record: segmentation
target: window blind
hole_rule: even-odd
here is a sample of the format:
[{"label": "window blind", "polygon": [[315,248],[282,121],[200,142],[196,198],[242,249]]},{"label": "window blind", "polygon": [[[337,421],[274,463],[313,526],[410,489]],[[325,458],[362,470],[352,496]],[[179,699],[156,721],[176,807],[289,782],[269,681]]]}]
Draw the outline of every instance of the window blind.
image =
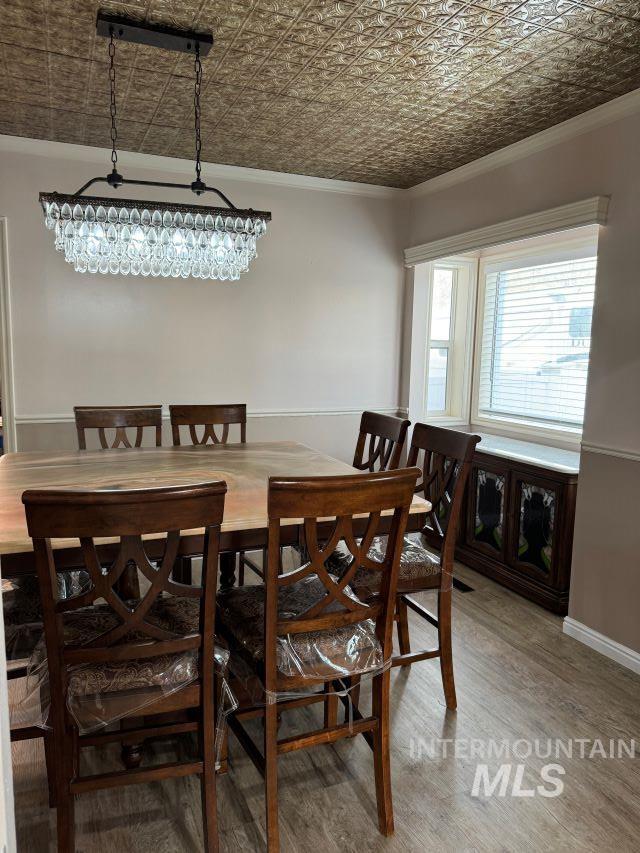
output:
[{"label": "window blind", "polygon": [[484,306],[480,360],[478,410],[481,415],[539,422],[576,429],[582,428],[591,336],[591,321],[595,287],[596,257],[590,256],[535,263],[514,261],[486,267]]}]

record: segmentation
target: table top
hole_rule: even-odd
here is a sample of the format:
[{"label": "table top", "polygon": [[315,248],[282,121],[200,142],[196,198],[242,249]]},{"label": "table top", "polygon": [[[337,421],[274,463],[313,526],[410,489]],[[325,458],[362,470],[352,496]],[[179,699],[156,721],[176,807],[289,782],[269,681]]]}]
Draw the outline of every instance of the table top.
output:
[{"label": "table top", "polygon": [[[29,452],[13,453],[0,457],[0,555],[14,554],[32,551],[32,544],[27,532],[22,493],[28,488],[138,488],[222,480],[228,485],[222,531],[240,531],[267,528],[267,485],[269,476],[296,476],[341,475],[357,473],[353,467],[306,446],[292,442],[263,442],[240,444],[61,452]],[[411,513],[425,513],[431,505],[416,495],[411,508]],[[53,545],[58,548],[78,544],[73,540],[56,540]]]}]

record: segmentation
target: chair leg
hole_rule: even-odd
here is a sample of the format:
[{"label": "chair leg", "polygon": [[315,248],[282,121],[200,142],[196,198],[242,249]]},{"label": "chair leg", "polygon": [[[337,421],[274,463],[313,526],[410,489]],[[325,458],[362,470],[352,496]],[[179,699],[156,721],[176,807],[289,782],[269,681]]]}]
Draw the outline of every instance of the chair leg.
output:
[{"label": "chair leg", "polygon": [[451,616],[452,596],[451,589],[438,591],[438,628],[441,670],[444,691],[447,708],[454,711],[457,707],[457,703],[453,667],[451,627]]},{"label": "chair leg", "polygon": [[239,552],[238,557],[238,585],[243,586],[245,582],[245,571],[244,552]]},{"label": "chair leg", "polygon": [[379,831],[386,836],[392,835],[394,831],[393,806],[392,799],[389,742],[389,708],[390,672],[388,669],[373,678],[372,695],[372,713],[378,720],[378,725],[373,733],[375,781]]},{"label": "chair leg", "polygon": [[215,753],[215,733],[211,724],[201,735],[201,746],[203,758],[203,771],[201,777],[201,792],[204,838],[204,850],[208,853],[218,853],[217,811]]},{"label": "chair leg", "polygon": [[[355,675],[350,677],[349,685],[348,700],[354,709],[358,709],[361,689],[361,675]],[[349,722],[350,715],[348,705],[345,709],[345,722]]]},{"label": "chair leg", "polygon": [[70,791],[70,781],[73,774],[74,752],[75,748],[74,739],[70,734],[66,734],[59,744],[60,757],[57,763],[57,771],[56,775],[57,783],[56,805],[57,811],[57,845],[58,853],[75,853],[75,797]]},{"label": "chair leg", "polygon": [[268,853],[279,853],[279,843],[277,773],[277,738],[278,720],[277,703],[266,705],[264,719],[264,741],[265,775],[266,822],[267,830],[267,845]]},{"label": "chair leg", "polygon": [[337,725],[338,701],[338,697],[335,693],[332,682],[327,682],[324,686],[325,699],[324,704],[324,728],[329,728]]},{"label": "chair leg", "polygon": [[49,794],[49,808],[55,808],[57,804],[57,787],[56,770],[55,747],[55,739],[52,731],[46,729],[43,738]]},{"label": "chair leg", "polygon": [[408,618],[408,609],[406,603],[402,597],[398,596],[396,602],[397,627],[400,655],[408,654],[411,652],[409,631]]}]

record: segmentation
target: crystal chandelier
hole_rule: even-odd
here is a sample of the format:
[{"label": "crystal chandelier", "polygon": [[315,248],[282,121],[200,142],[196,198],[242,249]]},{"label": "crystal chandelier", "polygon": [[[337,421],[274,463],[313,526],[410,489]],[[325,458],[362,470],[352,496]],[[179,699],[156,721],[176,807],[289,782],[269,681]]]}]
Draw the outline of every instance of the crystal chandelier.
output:
[{"label": "crystal chandelier", "polygon": [[[110,111],[111,115],[112,171],[107,177],[96,177],[85,183],[75,194],[41,193],[39,197],[44,213],[46,227],[54,232],[55,247],[78,272],[231,280],[238,280],[256,256],[256,242],[264,233],[271,216],[270,212],[237,209],[220,190],[207,186],[201,178],[200,92],[202,77],[201,55],[206,55],[213,42],[211,34],[197,34],[143,24],[98,13],[97,34],[109,37]],[[115,38],[193,53],[195,74],[194,102],[195,114],[195,180],[190,184],[125,179],[117,172],[117,149],[115,70]],[[85,191],[96,182],[103,182],[116,189],[124,184],[192,190],[198,197],[206,192],[214,192],[227,206],[216,207],[86,196]]]}]

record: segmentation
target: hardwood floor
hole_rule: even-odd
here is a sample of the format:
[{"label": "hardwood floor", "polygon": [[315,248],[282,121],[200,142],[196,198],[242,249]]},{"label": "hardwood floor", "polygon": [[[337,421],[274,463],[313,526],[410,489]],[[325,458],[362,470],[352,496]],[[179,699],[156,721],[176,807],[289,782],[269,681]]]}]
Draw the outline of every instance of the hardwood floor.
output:
[{"label": "hardwood floor", "polygon": [[[589,739],[600,739],[608,752],[610,739],[637,740],[636,755],[640,750],[640,678],[562,634],[560,619],[462,566],[457,575],[475,589],[471,593],[454,592],[454,651],[459,711],[445,712],[438,661],[421,662],[407,671],[392,671],[392,768],[396,833],[388,840],[377,834],[372,755],[362,737],[285,756],[279,761],[281,846],[283,851],[531,851],[637,851],[640,820],[640,762],[631,758],[579,757],[579,743],[571,757],[482,758],[490,740],[515,742],[520,755],[528,750],[523,740],[539,740],[541,751],[548,748],[547,740]],[[199,783],[194,777],[79,796],[77,808],[77,849],[83,853],[197,851],[202,850]],[[229,773],[218,780],[221,850],[265,850],[264,800],[262,780],[231,736]],[[13,746],[19,851],[54,851],[55,819],[48,807],[42,745],[24,741]],[[564,766],[564,791],[558,797],[513,797],[510,785],[506,796],[475,797],[471,794],[477,763],[487,763],[492,776],[503,761],[515,764],[525,764],[523,788],[541,785],[540,769],[551,762]],[[410,612],[410,628],[416,649],[435,638],[435,631]],[[321,709],[290,712],[283,725],[283,735],[309,723]],[[116,751],[93,753],[86,766],[103,769],[106,760],[116,760]],[[446,755],[431,739],[458,739],[458,756],[449,742]],[[169,757],[167,749],[156,743],[154,750],[159,758]],[[430,593],[419,597],[428,603]]]}]

